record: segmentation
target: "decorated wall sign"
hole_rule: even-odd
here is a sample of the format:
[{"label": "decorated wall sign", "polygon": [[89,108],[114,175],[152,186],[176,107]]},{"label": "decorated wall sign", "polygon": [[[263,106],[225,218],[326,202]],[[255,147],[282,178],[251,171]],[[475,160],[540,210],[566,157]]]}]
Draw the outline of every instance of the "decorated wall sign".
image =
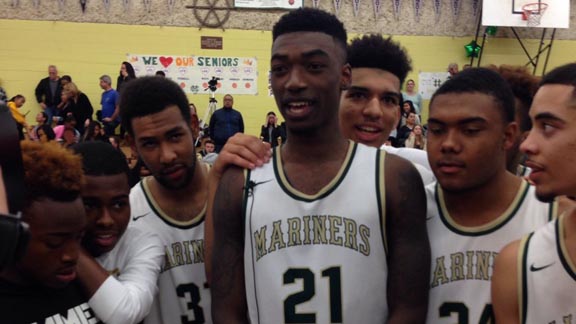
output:
[{"label": "decorated wall sign", "polygon": [[379,15],[380,14],[381,4],[381,0],[372,0],[374,13],[376,19]]},{"label": "decorated wall sign", "polygon": [[434,6],[435,18],[436,22],[438,22],[440,18],[441,12],[441,0],[434,0],[433,2]]},{"label": "decorated wall sign", "polygon": [[401,0],[392,0],[393,4],[393,10],[394,16],[396,20],[399,20],[400,11],[401,7]]},{"label": "decorated wall sign", "polygon": [[452,6],[452,11],[453,17],[455,21],[458,19],[460,11],[461,4],[461,0],[452,0],[451,4]]},{"label": "decorated wall sign", "polygon": [[234,0],[234,6],[242,8],[274,8],[291,9],[295,9],[299,8],[303,6],[303,0]]},{"label": "decorated wall sign", "polygon": [[187,93],[208,93],[204,91],[208,86],[208,81],[215,77],[219,78],[218,89],[218,93],[243,94],[247,94],[254,95],[258,93],[258,85],[257,87],[258,74],[257,59],[250,57],[232,57],[198,56],[156,55],[144,55],[128,54],[127,59],[133,66],[138,77],[148,75],[153,75],[158,71],[163,71],[166,75],[166,77],[178,83],[183,90]]},{"label": "decorated wall sign", "polygon": [[449,78],[450,74],[447,72],[420,72],[419,77],[418,86],[419,92],[423,99],[430,99],[436,90]]},{"label": "decorated wall sign", "polygon": [[357,16],[359,11],[360,5],[360,1],[362,0],[352,0],[353,4],[353,8],[354,16]]},{"label": "decorated wall sign", "polygon": [[414,9],[415,19],[418,23],[419,21],[420,15],[422,7],[422,0],[414,0]]}]

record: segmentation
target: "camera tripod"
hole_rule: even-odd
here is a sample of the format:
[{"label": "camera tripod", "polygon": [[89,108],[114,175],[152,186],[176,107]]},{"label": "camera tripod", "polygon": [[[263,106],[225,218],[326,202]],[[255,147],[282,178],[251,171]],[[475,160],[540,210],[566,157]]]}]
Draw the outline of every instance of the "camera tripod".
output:
[{"label": "camera tripod", "polygon": [[[210,96],[209,103],[208,107],[205,112],[204,117],[201,121],[199,125],[200,127],[200,131],[203,132],[203,131],[207,125],[209,125],[208,121],[217,108],[217,101],[215,97],[216,88],[214,91],[211,87],[205,90],[210,90]],[[197,146],[202,136],[198,136],[197,140],[196,138],[195,146]]]}]

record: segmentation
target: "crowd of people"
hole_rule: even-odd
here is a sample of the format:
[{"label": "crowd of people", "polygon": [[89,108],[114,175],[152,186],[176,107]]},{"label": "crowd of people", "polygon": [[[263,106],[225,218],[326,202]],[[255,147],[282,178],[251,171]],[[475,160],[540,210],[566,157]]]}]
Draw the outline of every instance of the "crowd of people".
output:
[{"label": "crowd of people", "polygon": [[[223,109],[216,110],[207,130],[200,130],[196,110],[176,83],[158,76],[135,78],[123,62],[120,94],[106,94],[110,103],[105,113],[103,94],[102,125],[86,117],[84,134],[76,131],[74,111],[65,114],[59,129],[45,125],[67,107],[56,96],[76,107],[84,100],[75,86],[55,84],[57,69],[50,66],[49,77],[41,81],[50,94],[41,97],[45,110],[37,115],[35,127],[20,123],[20,129],[34,130],[36,140],[21,141],[26,195],[22,218],[30,227],[30,241],[23,257],[0,272],[0,309],[4,323],[225,323],[572,323],[576,317],[576,206],[576,175],[571,164],[576,154],[576,63],[560,66],[538,79],[520,67],[469,68],[460,72],[451,65],[451,76],[431,97],[427,123],[420,121],[421,100],[414,91],[414,80],[405,80],[412,67],[409,55],[399,43],[377,34],[359,36],[349,42],[343,25],[335,16],[317,9],[302,8],[283,15],[272,29],[271,84],[278,110],[286,122],[278,126],[275,112],[268,112],[259,137],[243,134],[243,116],[233,108],[233,97],[225,96]],[[148,176],[134,180],[119,146],[120,139],[107,131],[120,122],[128,143],[138,156],[137,171],[144,167]],[[9,110],[18,112],[26,98],[13,98]],[[110,76],[100,77],[104,93],[112,92]],[[208,133],[199,152],[195,146],[203,132]],[[60,136],[64,144],[43,143]],[[3,200],[0,196],[0,213],[7,213]]]}]

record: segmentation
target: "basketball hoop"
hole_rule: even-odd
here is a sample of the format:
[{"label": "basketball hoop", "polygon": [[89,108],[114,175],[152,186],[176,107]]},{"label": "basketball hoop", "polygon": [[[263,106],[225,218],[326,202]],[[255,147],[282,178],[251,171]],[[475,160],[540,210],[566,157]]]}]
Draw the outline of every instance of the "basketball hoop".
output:
[{"label": "basketball hoop", "polygon": [[548,7],[547,3],[540,2],[538,3],[531,3],[527,4],[522,7],[523,12],[522,15],[522,19],[527,21],[527,27],[535,27],[540,25],[541,18],[544,13]]}]

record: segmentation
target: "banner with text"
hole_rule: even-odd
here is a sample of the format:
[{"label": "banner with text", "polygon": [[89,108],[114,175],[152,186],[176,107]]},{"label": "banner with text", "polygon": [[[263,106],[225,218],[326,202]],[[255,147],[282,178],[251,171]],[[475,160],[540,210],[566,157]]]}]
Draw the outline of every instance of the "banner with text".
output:
[{"label": "banner with text", "polygon": [[217,87],[217,93],[244,94],[256,95],[258,91],[257,83],[258,77],[257,58],[239,57],[191,56],[163,55],[145,55],[127,54],[127,61],[131,63],[135,70],[137,76],[155,75],[156,71],[163,71],[168,78],[178,83],[183,90],[187,93],[207,93],[208,83],[214,76],[219,79]]}]

